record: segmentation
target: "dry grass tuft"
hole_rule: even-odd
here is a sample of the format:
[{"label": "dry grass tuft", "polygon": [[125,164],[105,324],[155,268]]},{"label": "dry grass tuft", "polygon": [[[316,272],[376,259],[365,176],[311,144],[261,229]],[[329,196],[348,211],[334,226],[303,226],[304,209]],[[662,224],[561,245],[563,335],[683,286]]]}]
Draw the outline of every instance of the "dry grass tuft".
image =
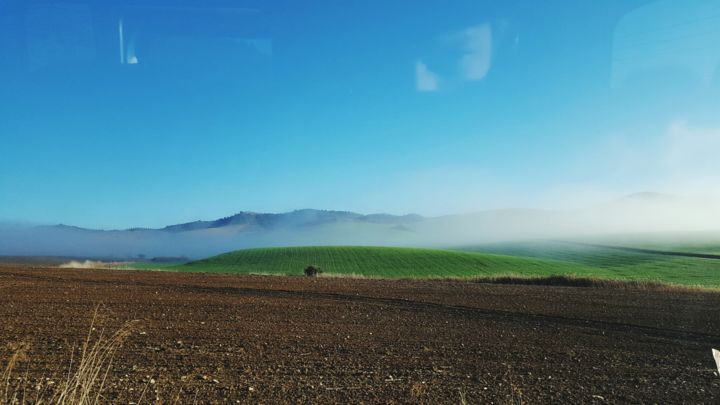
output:
[{"label": "dry grass tuft", "polygon": [[459,396],[459,401],[460,405],[466,405],[468,404],[465,391],[461,389],[458,390]]},{"label": "dry grass tuft", "polygon": [[[99,307],[96,306],[87,336],[76,355],[80,357],[75,359],[75,350],[73,349],[68,370],[61,383],[50,392],[49,387],[26,387],[30,383],[27,379],[23,380],[21,386],[11,386],[11,376],[20,361],[27,359],[29,345],[21,344],[14,350],[2,375],[2,387],[0,387],[0,404],[16,404],[20,405],[28,403],[38,404],[81,405],[101,404],[108,402],[103,396],[108,376],[111,370],[114,356],[125,340],[130,334],[136,322],[132,321],[126,323],[112,334],[107,333],[105,329],[98,326],[99,320]],[[36,391],[35,398],[30,399],[25,395],[28,389]]]},{"label": "dry grass tuft", "polygon": [[134,322],[128,322],[111,335],[107,335],[104,329],[100,330],[97,337],[93,339],[93,334],[96,330],[95,326],[98,316],[98,311],[96,307],[87,337],[81,348],[79,362],[73,371],[72,357],[67,379],[63,385],[57,398],[52,402],[60,404],[95,404],[100,402],[108,374],[111,368],[114,355],[131,332]]},{"label": "dry grass tuft", "polygon": [[12,373],[18,362],[23,361],[26,357],[27,352],[29,349],[29,345],[25,344],[19,344],[14,350],[9,360],[7,365],[0,378],[2,385],[0,388],[0,399],[2,404],[12,404],[17,403],[20,399],[20,392],[11,388],[10,383]]}]

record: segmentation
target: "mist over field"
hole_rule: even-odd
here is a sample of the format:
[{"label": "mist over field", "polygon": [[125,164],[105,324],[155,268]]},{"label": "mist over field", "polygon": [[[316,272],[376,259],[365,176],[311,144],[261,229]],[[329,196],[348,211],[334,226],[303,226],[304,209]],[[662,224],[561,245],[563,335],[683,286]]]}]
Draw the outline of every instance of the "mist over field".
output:
[{"label": "mist over field", "polygon": [[697,242],[720,235],[720,206],[709,201],[701,201],[654,193],[640,193],[585,209],[569,210],[509,209],[484,211],[468,214],[427,217],[412,215],[399,216],[383,214],[366,215],[341,211],[301,210],[280,214],[241,213],[214,221],[200,221],[169,226],[159,229],[102,230],[85,229],[66,225],[48,225],[38,226],[7,224],[0,226],[0,255],[27,256],[65,256],[125,259],[134,258],[173,257],[199,258],[242,248],[280,246],[355,245],[441,247],[535,239],[587,239],[603,237],[655,239]]}]

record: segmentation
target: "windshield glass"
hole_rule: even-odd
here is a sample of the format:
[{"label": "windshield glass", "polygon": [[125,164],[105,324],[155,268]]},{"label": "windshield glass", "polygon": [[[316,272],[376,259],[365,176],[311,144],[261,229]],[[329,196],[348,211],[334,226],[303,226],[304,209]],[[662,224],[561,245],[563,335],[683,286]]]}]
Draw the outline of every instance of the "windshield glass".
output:
[{"label": "windshield glass", "polygon": [[[43,280],[48,265],[63,282],[88,277],[85,294],[116,308],[133,308],[134,320],[150,302],[91,289],[90,285],[165,285],[195,286],[198,298],[179,287],[156,287],[163,301],[197,302],[189,311],[238,305],[237,296],[218,298],[205,290],[226,287],[278,308],[252,302],[269,322],[260,326],[251,310],[231,319],[209,318],[228,341],[271,335],[269,358],[250,357],[274,375],[255,370],[243,379],[219,371],[195,370],[192,379],[214,387],[208,399],[274,402],[282,392],[279,373],[291,374],[288,399],[304,402],[477,402],[509,397],[530,402],[553,402],[565,391],[569,402],[716,402],[720,395],[711,349],[720,347],[720,157],[720,0],[495,1],[241,0],[0,0],[0,277],[18,277],[20,266]],[[387,336],[347,344],[326,329],[338,324],[343,336],[381,331],[344,320],[359,314],[322,306],[337,296],[377,317]],[[303,303],[312,289],[313,311],[329,311],[308,344],[289,357],[280,352],[305,333],[297,325],[315,320],[314,312],[293,317],[279,302]],[[188,340],[175,335],[145,346],[181,351]],[[356,355],[370,362],[333,370],[319,359],[346,360]],[[113,274],[61,270],[57,267],[117,269]],[[491,369],[491,379],[470,360],[478,358]],[[197,335],[198,345],[219,343],[210,335]],[[399,336],[401,354],[394,358],[391,336]],[[69,300],[50,307],[61,319]],[[16,290],[32,306],[46,301]],[[276,387],[275,393],[248,393],[262,385]],[[613,381],[618,390],[602,389],[601,375]],[[443,363],[442,342],[448,342],[446,357],[465,360]],[[636,368],[650,355],[653,372]],[[238,318],[258,329],[240,331]],[[399,312],[374,312],[379,304]],[[12,326],[30,335],[27,323]],[[507,326],[501,313],[520,323]],[[492,355],[480,348],[486,336]],[[272,334],[287,325],[292,334]],[[524,347],[509,347],[517,335]],[[246,282],[264,293],[243,290]],[[256,275],[281,275],[271,282]],[[173,326],[159,322],[147,331]],[[585,336],[583,321],[595,328]],[[128,392],[114,397],[136,401]],[[345,377],[363,375],[355,385]]]}]

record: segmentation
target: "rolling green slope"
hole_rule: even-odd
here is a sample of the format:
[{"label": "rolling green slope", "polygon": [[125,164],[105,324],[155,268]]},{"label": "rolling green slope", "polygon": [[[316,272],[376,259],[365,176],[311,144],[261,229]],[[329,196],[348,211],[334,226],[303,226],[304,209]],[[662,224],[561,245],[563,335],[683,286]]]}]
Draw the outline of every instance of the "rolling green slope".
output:
[{"label": "rolling green slope", "polygon": [[248,249],[232,252],[185,264],[139,267],[133,266],[129,268],[151,268],[170,271],[248,274],[302,275],[305,268],[310,265],[318,266],[324,274],[387,278],[474,278],[508,276],[543,277],[558,275],[608,279],[650,281],[675,284],[720,288],[720,260],[638,252],[560,242],[525,242],[481,245],[448,250],[410,248],[329,246]]},{"label": "rolling green slope", "polygon": [[252,274],[302,275],[305,268],[309,265],[319,266],[323,273],[330,274],[388,278],[458,278],[505,275],[545,276],[551,274],[575,274],[583,276],[595,276],[594,269],[567,263],[490,254],[482,254],[430,249],[375,247],[292,247],[239,250],[172,268],[181,271],[214,272]]},{"label": "rolling green slope", "polygon": [[[619,243],[614,243],[615,245],[633,248],[647,249],[667,251],[692,253],[716,255],[720,255],[720,243],[716,242],[641,242],[631,241],[629,242],[623,241]],[[607,243],[601,240],[600,243]]]},{"label": "rolling green slope", "polygon": [[501,243],[458,248],[459,251],[483,254],[497,254],[530,259],[556,261],[583,267],[586,272],[588,267],[600,277],[608,277],[618,279],[649,280],[675,284],[720,287],[720,260],[716,259],[697,258],[627,251],[605,247],[589,246],[563,242],[539,241],[533,242]]}]

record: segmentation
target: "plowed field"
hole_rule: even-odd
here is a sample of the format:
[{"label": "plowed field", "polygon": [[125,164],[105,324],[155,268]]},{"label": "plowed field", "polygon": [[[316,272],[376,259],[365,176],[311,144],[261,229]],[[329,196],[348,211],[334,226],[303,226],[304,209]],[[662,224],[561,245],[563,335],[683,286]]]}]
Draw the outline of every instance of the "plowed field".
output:
[{"label": "plowed field", "polygon": [[30,345],[11,375],[10,387],[26,388],[25,396],[32,400],[37,385],[46,397],[61,383],[71,365],[71,355],[87,337],[94,309],[100,305],[92,339],[103,329],[108,333],[135,319],[131,332],[115,355],[102,396],[107,402],[224,403],[359,403],[461,403],[587,403],[647,402],[664,403],[720,403],[720,378],[716,374],[710,348],[720,348],[720,294],[700,291],[645,290],[486,284],[456,281],[420,281],[283,277],[106,270],[80,270],[0,265],[0,372],[19,343]]}]

